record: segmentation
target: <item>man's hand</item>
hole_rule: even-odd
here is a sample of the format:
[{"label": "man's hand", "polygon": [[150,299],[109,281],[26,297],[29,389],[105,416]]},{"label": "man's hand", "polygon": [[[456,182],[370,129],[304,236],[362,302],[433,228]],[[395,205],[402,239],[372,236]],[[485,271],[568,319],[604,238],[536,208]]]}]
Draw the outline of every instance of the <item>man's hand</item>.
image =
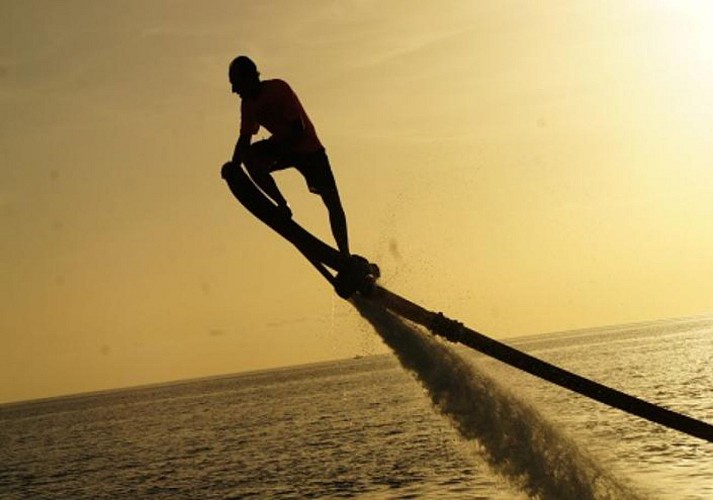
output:
[{"label": "man's hand", "polygon": [[251,135],[241,134],[238,139],[234,150],[233,157],[232,161],[239,166],[242,162],[242,159],[249,149],[251,142]]}]

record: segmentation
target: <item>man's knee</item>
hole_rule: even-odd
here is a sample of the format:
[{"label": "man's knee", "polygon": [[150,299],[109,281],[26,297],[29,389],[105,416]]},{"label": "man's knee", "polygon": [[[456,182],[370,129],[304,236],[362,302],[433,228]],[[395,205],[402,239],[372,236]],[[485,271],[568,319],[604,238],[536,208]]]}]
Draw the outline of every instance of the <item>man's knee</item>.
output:
[{"label": "man's knee", "polygon": [[224,164],[221,170],[221,177],[226,180],[231,179],[236,175],[237,171],[240,167],[239,165],[231,161]]}]

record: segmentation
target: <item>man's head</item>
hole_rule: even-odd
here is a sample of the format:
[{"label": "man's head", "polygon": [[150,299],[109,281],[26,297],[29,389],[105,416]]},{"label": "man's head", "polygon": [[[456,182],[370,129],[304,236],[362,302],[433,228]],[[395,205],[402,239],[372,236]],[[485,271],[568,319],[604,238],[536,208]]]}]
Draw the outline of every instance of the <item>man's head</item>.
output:
[{"label": "man's head", "polygon": [[242,98],[252,98],[257,95],[259,87],[259,73],[255,64],[251,59],[246,56],[239,56],[232,61],[229,68],[229,77],[232,88],[232,92],[237,94]]}]

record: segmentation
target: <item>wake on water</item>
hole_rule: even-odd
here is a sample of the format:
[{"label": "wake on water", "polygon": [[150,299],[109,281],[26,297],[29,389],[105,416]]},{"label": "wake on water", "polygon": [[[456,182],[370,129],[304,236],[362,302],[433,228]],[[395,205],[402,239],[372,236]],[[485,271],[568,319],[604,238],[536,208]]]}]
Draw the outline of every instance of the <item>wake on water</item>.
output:
[{"label": "wake on water", "polygon": [[385,342],[395,353],[403,367],[412,372],[428,392],[435,407],[451,421],[465,439],[478,444],[477,449],[492,469],[532,497],[562,499],[641,498],[639,494],[617,480],[592,458],[586,455],[533,408],[517,398],[459,355],[450,345],[371,302],[355,297],[352,302],[362,316],[369,321]]}]

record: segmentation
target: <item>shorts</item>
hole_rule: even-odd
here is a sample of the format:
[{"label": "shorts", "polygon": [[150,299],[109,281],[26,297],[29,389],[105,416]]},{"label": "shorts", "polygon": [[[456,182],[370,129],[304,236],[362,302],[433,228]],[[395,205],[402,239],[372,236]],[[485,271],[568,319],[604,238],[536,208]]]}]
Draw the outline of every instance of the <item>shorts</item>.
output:
[{"label": "shorts", "polygon": [[336,184],[328,158],[324,148],[316,151],[307,153],[291,153],[286,156],[279,156],[275,149],[274,144],[269,139],[255,142],[250,148],[251,153],[260,163],[267,166],[268,173],[274,172],[294,167],[302,174],[305,179],[310,192],[321,195],[328,192],[337,190]]}]

